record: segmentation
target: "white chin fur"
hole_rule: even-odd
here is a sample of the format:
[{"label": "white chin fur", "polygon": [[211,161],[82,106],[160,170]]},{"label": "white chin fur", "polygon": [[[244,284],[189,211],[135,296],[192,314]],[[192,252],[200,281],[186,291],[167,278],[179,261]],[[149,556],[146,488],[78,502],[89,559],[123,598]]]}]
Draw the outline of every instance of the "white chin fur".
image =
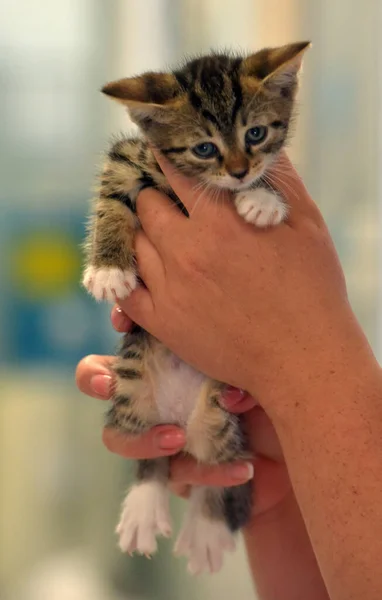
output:
[{"label": "white chin fur", "polygon": [[232,191],[239,191],[247,189],[259,178],[257,177],[246,182],[241,183],[237,180],[233,180],[231,177],[223,178],[219,180],[214,183],[215,187]]}]

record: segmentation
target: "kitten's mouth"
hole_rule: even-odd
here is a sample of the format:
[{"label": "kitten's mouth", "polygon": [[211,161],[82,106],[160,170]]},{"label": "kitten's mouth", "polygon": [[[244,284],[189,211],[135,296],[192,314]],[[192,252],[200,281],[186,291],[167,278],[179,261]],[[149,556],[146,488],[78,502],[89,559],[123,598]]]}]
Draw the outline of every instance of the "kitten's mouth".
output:
[{"label": "kitten's mouth", "polygon": [[233,182],[234,186],[231,189],[236,192],[242,191],[250,188],[259,178],[260,177],[256,177],[246,182],[239,183],[235,182]]},{"label": "kitten's mouth", "polygon": [[261,175],[262,174],[258,174],[254,177],[252,177],[247,180],[243,181],[239,181],[230,177],[225,177],[215,182],[214,185],[220,189],[226,189],[231,191],[236,192],[242,191],[250,188],[254,183],[260,179]]},{"label": "kitten's mouth", "polygon": [[220,189],[224,189],[229,190],[233,192],[238,192],[243,191],[249,189],[257,182],[261,179],[268,168],[273,161],[271,160],[266,160],[262,164],[255,174],[249,174],[241,180],[239,180],[227,174],[225,176],[221,177],[214,182],[214,186]]}]

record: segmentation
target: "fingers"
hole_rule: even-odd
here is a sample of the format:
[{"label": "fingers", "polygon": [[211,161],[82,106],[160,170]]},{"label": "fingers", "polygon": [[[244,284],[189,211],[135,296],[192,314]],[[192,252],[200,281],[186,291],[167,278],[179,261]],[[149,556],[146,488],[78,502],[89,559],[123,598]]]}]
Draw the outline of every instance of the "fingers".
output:
[{"label": "fingers", "polygon": [[76,369],[76,384],[80,391],[89,396],[96,398],[105,400],[109,398],[111,391],[112,377],[110,368],[114,360],[114,357],[108,356],[104,356],[90,355],[81,360]]},{"label": "fingers", "polygon": [[[185,445],[185,434],[179,427],[162,425],[154,428],[139,437],[128,436],[110,428],[105,428],[103,434],[103,441],[105,445],[111,452],[116,453],[126,458],[154,458],[160,456],[167,456],[178,453]],[[84,393],[95,398],[106,399],[110,398],[112,379],[110,368],[114,361],[114,357],[91,355],[81,360],[76,371],[76,382],[79,389]]]},{"label": "fingers", "polygon": [[159,191],[152,188],[147,188],[138,195],[137,204],[137,213],[144,231],[152,244],[156,247],[159,252],[163,247],[163,243],[168,237],[168,230],[182,232],[187,224],[187,219],[170,199],[166,195]]},{"label": "fingers", "polygon": [[[253,488],[255,491],[253,511],[255,516],[267,511],[280,502],[291,489],[291,485],[287,470],[284,464],[282,464],[262,458],[258,458],[250,465],[254,469],[253,478]],[[223,470],[223,466],[220,466],[220,473],[216,472],[219,467],[202,468],[196,475],[195,470],[192,483],[185,482],[182,475],[185,469],[190,467],[182,462],[186,459],[175,457],[171,461],[172,466],[171,475],[170,488],[173,493],[183,498],[188,498],[191,490],[194,485],[201,486],[206,486],[231,487],[245,483],[248,479],[239,481],[235,478],[231,477],[228,469],[224,474]],[[230,467],[235,468],[234,463]]]},{"label": "fingers", "polygon": [[184,499],[188,499],[190,495],[192,487],[191,485],[183,484],[179,484],[175,483],[170,480],[169,484],[169,488],[171,492],[175,495],[180,497]]},{"label": "fingers", "polygon": [[288,221],[292,223],[302,215],[306,216],[313,220],[317,224],[321,224],[323,221],[320,211],[313,201],[306,188],[302,180],[285,153],[282,153],[276,162],[272,166],[269,171],[269,178],[286,201],[290,209],[290,213]]},{"label": "fingers", "polygon": [[110,317],[113,328],[118,332],[123,333],[130,331],[132,326],[132,322],[130,318],[124,313],[120,306],[114,305],[111,311]]},{"label": "fingers", "polygon": [[129,297],[123,300],[119,300],[119,305],[123,312],[135,323],[139,325],[154,335],[155,335],[155,309],[151,295],[148,289],[141,287],[137,287]]},{"label": "fingers", "polygon": [[165,271],[163,262],[155,246],[151,243],[146,235],[143,231],[138,231],[136,235],[135,242],[136,257],[138,266],[138,271],[140,276],[149,290],[157,290],[164,281]]},{"label": "fingers", "polygon": [[193,180],[183,175],[157,150],[153,148],[153,152],[160,167],[171,187],[184,205],[190,214],[195,207],[197,199],[194,189],[196,182]]},{"label": "fingers", "polygon": [[[81,360],[76,371],[76,379],[77,387],[84,393],[90,396],[103,399],[108,399],[110,395],[110,388],[112,376],[109,368],[115,359],[110,356],[103,356],[91,355]],[[257,404],[255,400],[245,392],[229,386],[223,400],[223,407],[233,413],[240,414],[248,411]],[[111,315],[111,320],[114,328],[119,332],[126,332],[130,330],[132,325],[132,321],[126,314],[120,306],[116,305],[112,308]]]},{"label": "fingers", "polygon": [[[208,198],[212,195],[204,189],[200,181],[185,176],[181,173],[157,150],[153,149],[155,157],[171,187],[184,205],[189,213],[191,218],[204,217],[206,212],[206,207],[212,207],[216,209],[215,202],[208,202]],[[221,190],[219,197],[221,200],[228,199],[230,196],[228,191]],[[216,198],[216,190],[212,197]]]},{"label": "fingers", "polygon": [[156,458],[162,456],[169,456],[177,453],[185,446],[185,434],[181,429],[174,426],[169,426],[163,425],[155,427],[149,431],[139,436],[129,436],[111,428],[105,428],[103,432],[103,442],[108,450],[125,458],[134,459],[145,459]]},{"label": "fingers", "polygon": [[240,414],[246,412],[250,410],[257,405],[256,400],[243,390],[229,386],[225,392],[221,402],[222,406],[227,410],[232,413]]},{"label": "fingers", "polygon": [[179,486],[205,485],[221,487],[228,487],[240,485],[252,479],[254,471],[253,463],[242,461],[228,464],[208,466],[196,462],[192,457],[186,456],[180,456],[174,458],[171,462],[170,473],[170,477],[173,484],[179,488]]}]

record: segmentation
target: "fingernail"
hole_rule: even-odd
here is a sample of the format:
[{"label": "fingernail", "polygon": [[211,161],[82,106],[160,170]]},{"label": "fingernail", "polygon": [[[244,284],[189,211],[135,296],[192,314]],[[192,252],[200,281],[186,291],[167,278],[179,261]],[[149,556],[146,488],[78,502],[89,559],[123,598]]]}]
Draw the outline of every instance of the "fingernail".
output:
[{"label": "fingernail", "polygon": [[231,404],[236,403],[240,401],[246,396],[246,392],[244,390],[230,386],[229,385],[224,393],[223,400],[226,401]]},{"label": "fingernail", "polygon": [[249,462],[233,465],[230,469],[230,473],[233,478],[240,480],[247,481],[253,478],[254,474],[254,468],[253,464]]},{"label": "fingernail", "polygon": [[107,400],[110,396],[111,390],[112,377],[110,375],[102,374],[97,374],[92,377],[90,382],[92,391],[97,395]]},{"label": "fingernail", "polygon": [[185,444],[186,440],[184,432],[178,431],[180,432],[170,432],[162,433],[157,436],[157,443],[159,448],[163,450],[174,450],[182,448]]}]

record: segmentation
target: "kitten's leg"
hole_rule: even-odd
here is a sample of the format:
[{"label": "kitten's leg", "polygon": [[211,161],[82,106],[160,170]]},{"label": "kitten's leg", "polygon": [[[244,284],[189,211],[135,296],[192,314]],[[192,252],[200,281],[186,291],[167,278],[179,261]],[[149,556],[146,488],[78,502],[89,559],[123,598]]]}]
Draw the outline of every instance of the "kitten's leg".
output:
[{"label": "kitten's leg", "polygon": [[[185,522],[175,546],[175,553],[186,555],[189,559],[188,568],[191,573],[198,573],[206,569],[216,573],[221,567],[225,551],[232,550],[235,546],[233,534],[247,522],[251,514],[252,498],[252,486],[250,482],[243,485],[231,488],[194,487],[192,491]],[[247,457],[244,437],[237,417],[222,409],[218,401],[225,387],[217,382],[209,381],[203,388],[187,428],[187,450],[200,461],[207,464],[223,463]]]},{"label": "kitten's leg", "polygon": [[238,416],[230,413],[223,408],[220,401],[226,386],[221,383],[211,379],[207,379],[202,385],[194,408],[187,424],[187,444],[184,451],[191,453],[199,462],[207,464],[213,464],[231,461],[244,456],[249,453],[245,452],[243,435],[240,428]]},{"label": "kitten's leg", "polygon": [[119,546],[122,551],[131,554],[136,551],[150,557],[157,549],[156,535],[161,535],[165,537],[170,537],[172,529],[169,507],[169,493],[167,485],[169,466],[169,459],[165,457],[157,459],[138,461],[137,483],[130,489],[123,503],[121,516],[116,531],[119,536]]},{"label": "kitten's leg", "polygon": [[96,299],[112,301],[128,296],[137,284],[137,276],[134,253],[134,236],[139,222],[135,214],[135,203],[139,191],[150,184],[155,186],[156,182],[144,169],[148,152],[146,145],[143,141],[126,139],[117,142],[110,151],[102,175],[99,196],[95,204],[94,213],[89,225],[89,232],[86,245],[87,253],[87,263],[83,278],[83,284]]},{"label": "kitten's leg", "polygon": [[206,570],[214,573],[221,569],[225,552],[232,552],[235,548],[235,539],[225,520],[224,511],[224,490],[218,488],[197,486],[191,490],[185,521],[174,548],[175,554],[187,556],[188,560],[188,571],[192,574],[198,574]]},{"label": "kitten's leg", "polygon": [[151,335],[135,324],[131,331],[125,334],[115,362],[112,368],[114,372],[114,381],[111,400],[111,406],[106,415],[106,426],[115,428],[127,434],[138,435],[148,430],[159,422],[159,415],[155,401],[153,385],[150,368],[151,358],[157,347],[152,348]]},{"label": "kitten's leg", "polygon": [[112,302],[118,298],[122,299],[128,296],[135,288],[137,284],[137,278],[133,246],[136,226],[136,218],[133,212],[122,202],[118,199],[105,198],[101,190],[101,197],[97,200],[93,220],[90,241],[89,258],[83,276],[83,285],[98,301],[105,300]]},{"label": "kitten's leg", "polygon": [[235,204],[238,214],[243,217],[245,221],[252,223],[259,227],[265,227],[277,225],[283,221],[287,214],[287,207],[279,195],[274,191],[264,187],[241,191],[235,197]]},{"label": "kitten's leg", "polygon": [[[107,426],[111,426],[131,435],[138,435],[148,430],[159,422],[159,416],[154,397],[154,392],[150,367],[150,360],[158,349],[158,342],[152,347],[149,335],[136,325],[131,332],[125,335],[114,370],[115,382],[112,399],[112,406],[107,415]],[[124,501],[120,521],[117,528],[120,549],[130,553],[137,551],[142,554],[151,555],[156,549],[156,535],[170,536],[171,530],[171,523],[169,510],[167,482],[168,476],[168,460],[166,457],[153,460],[141,460],[138,464],[137,483],[131,488]]]}]

